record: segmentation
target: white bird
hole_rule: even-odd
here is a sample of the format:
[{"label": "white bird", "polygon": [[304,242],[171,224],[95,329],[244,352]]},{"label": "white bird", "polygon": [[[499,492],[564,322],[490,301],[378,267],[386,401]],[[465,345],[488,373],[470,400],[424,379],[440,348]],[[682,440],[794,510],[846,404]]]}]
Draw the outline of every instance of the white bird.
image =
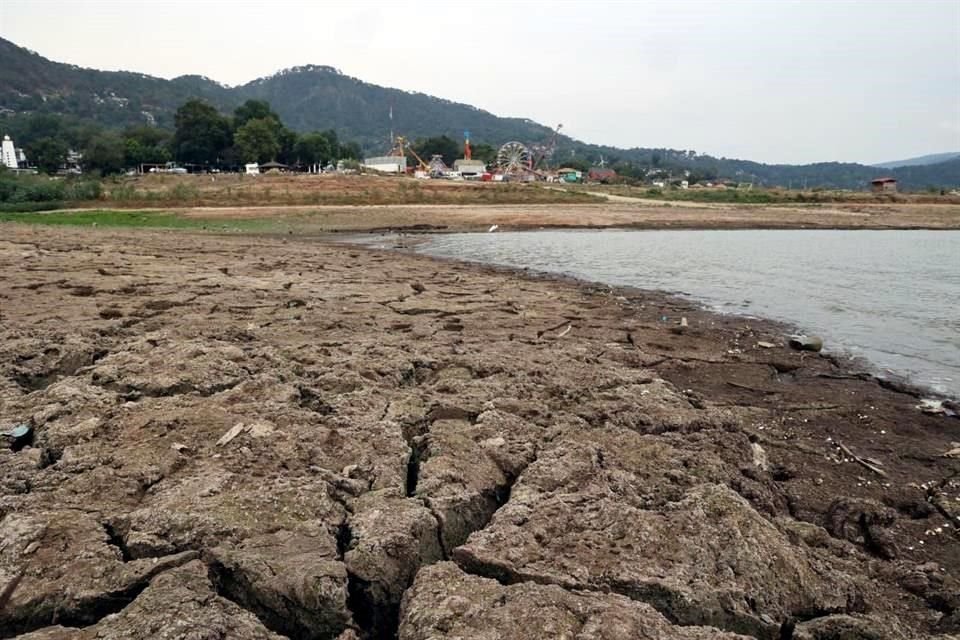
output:
[{"label": "white bird", "polygon": [[499,225],[495,224],[489,228],[488,233],[496,231],[499,227]]}]

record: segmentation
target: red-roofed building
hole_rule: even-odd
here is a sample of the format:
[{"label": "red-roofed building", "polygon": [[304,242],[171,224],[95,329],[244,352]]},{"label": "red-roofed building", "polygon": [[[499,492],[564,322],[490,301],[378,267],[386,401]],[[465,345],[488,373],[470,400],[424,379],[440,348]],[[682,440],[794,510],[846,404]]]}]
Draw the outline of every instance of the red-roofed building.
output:
[{"label": "red-roofed building", "polygon": [[897,180],[891,177],[886,177],[882,178],[878,178],[871,181],[871,188],[874,193],[897,192]]}]

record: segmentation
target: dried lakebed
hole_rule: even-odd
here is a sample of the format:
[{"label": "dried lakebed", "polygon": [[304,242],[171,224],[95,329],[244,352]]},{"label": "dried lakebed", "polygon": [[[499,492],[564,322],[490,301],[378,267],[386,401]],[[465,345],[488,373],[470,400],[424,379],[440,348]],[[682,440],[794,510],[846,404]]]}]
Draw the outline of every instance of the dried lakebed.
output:
[{"label": "dried lakebed", "polygon": [[[920,413],[908,389],[888,388],[826,356],[789,351],[776,324],[714,315],[671,297],[519,275],[491,268],[322,243],[171,233],[56,230],[9,225],[0,241],[0,427],[28,421],[36,433],[31,447],[0,450],[0,636],[50,640],[98,638],[680,638],[951,638],[960,628],[959,463],[949,456],[960,420]],[[658,321],[663,315],[688,317],[685,332]]]}]

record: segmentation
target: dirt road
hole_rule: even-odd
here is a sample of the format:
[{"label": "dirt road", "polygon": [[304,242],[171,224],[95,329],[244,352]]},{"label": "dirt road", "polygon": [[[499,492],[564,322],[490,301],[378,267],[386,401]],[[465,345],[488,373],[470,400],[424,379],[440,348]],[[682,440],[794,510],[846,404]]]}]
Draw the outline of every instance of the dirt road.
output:
[{"label": "dirt road", "polygon": [[948,638],[960,631],[959,462],[949,457],[960,421],[918,412],[916,397],[850,371],[824,356],[786,349],[781,326],[709,314],[672,298],[320,242],[151,232],[62,229],[5,225],[0,243],[0,426],[27,423],[35,430],[31,446],[0,449],[0,637],[39,639],[136,638],[589,638],[734,639]]}]

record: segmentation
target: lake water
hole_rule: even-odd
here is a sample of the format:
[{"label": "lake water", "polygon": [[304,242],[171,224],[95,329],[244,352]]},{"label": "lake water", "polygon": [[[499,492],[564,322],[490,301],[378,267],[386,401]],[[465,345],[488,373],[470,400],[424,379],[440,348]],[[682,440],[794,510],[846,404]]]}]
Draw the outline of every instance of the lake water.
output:
[{"label": "lake water", "polygon": [[416,248],[423,253],[571,275],[593,281],[668,291],[692,298],[719,311],[778,319],[825,338],[827,348],[867,359],[880,371],[888,370],[942,393],[960,397],[960,231],[843,231],[821,230],[771,231],[714,231],[548,231],[437,235]]}]

